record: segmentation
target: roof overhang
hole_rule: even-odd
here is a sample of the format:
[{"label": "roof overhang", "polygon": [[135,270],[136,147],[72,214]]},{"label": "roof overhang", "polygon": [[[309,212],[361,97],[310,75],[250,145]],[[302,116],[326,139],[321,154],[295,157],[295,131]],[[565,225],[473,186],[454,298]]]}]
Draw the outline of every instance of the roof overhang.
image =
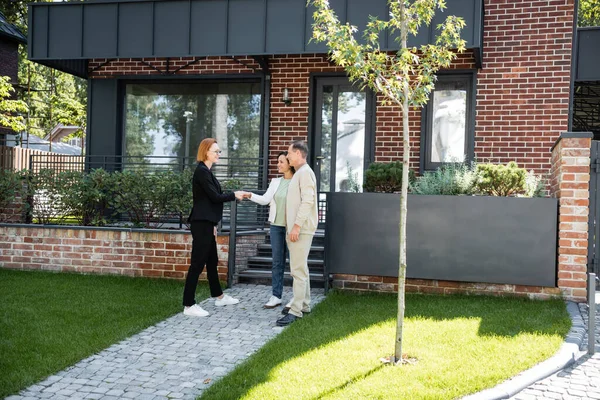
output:
[{"label": "roof overhang", "polygon": [[[87,60],[98,58],[195,57],[327,53],[326,44],[311,42],[314,7],[306,7],[307,0],[96,0],[83,2],[43,2],[29,4],[29,59],[83,77],[87,77]],[[430,27],[423,27],[418,35],[408,42],[411,47],[435,42],[435,27],[449,15],[464,17],[466,25],[461,37],[467,41],[467,48],[474,49],[476,62],[481,64],[482,50],[483,0],[452,0],[445,11],[437,13]],[[387,0],[331,0],[330,3],[341,20],[357,26],[361,30],[365,27],[371,15],[383,18],[389,14]],[[398,49],[397,43],[390,34],[380,40],[381,49],[393,51]]]}]

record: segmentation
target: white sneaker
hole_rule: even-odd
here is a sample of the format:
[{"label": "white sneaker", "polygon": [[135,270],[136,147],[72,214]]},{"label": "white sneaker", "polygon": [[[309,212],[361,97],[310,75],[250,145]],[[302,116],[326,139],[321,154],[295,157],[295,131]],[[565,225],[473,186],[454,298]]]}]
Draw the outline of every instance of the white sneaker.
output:
[{"label": "white sneaker", "polygon": [[188,307],[184,307],[184,312],[183,310],[184,315],[190,316],[201,317],[205,317],[209,315],[209,312],[205,310],[201,307],[196,304]]},{"label": "white sneaker", "polygon": [[282,304],[282,303],[281,299],[275,296],[271,296],[269,300],[263,307],[269,309],[274,308]]},{"label": "white sneaker", "polygon": [[226,294],[220,299],[218,297],[215,301],[215,306],[222,306],[238,304],[239,300],[232,297]]}]

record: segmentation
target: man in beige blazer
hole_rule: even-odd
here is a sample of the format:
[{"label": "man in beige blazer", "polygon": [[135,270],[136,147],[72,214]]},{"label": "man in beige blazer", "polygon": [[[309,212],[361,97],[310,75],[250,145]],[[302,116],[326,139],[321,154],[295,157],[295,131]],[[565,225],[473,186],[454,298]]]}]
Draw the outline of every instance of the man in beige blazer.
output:
[{"label": "man in beige blazer", "polygon": [[290,269],[293,280],[293,297],[289,309],[284,309],[285,316],[277,321],[277,326],[287,326],[297,319],[302,317],[303,313],[310,312],[310,287],[309,272],[307,263],[312,241],[318,225],[317,196],[315,174],[307,163],[308,148],[304,141],[295,141],[288,147],[288,162],[294,167],[296,171],[289,184],[286,200],[286,224],[287,234],[286,239],[290,256]]}]

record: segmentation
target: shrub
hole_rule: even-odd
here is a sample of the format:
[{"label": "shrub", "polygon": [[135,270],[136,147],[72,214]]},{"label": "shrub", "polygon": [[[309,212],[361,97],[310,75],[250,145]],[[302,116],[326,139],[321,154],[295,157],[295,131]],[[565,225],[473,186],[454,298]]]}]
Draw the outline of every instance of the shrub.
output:
[{"label": "shrub", "polygon": [[42,169],[36,173],[29,171],[27,180],[28,184],[28,194],[30,207],[30,211],[34,220],[43,224],[54,224],[63,222],[71,213],[70,205],[63,202],[64,194],[70,189],[69,186],[72,185],[72,177],[67,175],[62,175],[58,172],[52,169]]},{"label": "shrub", "polygon": [[533,171],[529,171],[526,176],[525,191],[525,197],[544,197],[545,193],[545,178],[539,175],[535,175]]},{"label": "shrub", "polygon": [[3,218],[7,216],[7,212],[8,208],[14,205],[18,197],[23,194],[23,180],[25,176],[23,172],[4,169],[0,169],[0,221],[3,221]]},{"label": "shrub", "polygon": [[426,172],[415,181],[410,188],[412,193],[424,195],[470,195],[474,193],[477,177],[474,165],[470,165],[463,163],[452,163],[443,166],[431,172]]},{"label": "shrub", "polygon": [[[383,163],[372,163],[366,171],[365,174],[363,188],[365,192],[374,192],[393,193],[401,191],[403,163],[399,162]],[[409,183],[414,180],[414,172],[409,170]]]},{"label": "shrub", "polygon": [[152,173],[137,173],[130,171],[113,173],[114,181],[113,185],[120,189],[114,192],[110,200],[110,205],[118,212],[127,214],[134,226],[143,227],[160,227],[169,218],[179,218],[179,212],[183,212],[184,206],[189,213],[187,206],[192,203],[189,199],[190,193],[191,179],[184,182],[185,176],[179,172],[169,171],[159,171]]},{"label": "shrub", "polygon": [[507,165],[487,164],[477,164],[477,181],[476,185],[477,189],[480,193],[496,196],[509,196],[524,192],[526,185],[526,177],[527,173],[525,169],[519,168],[516,163],[511,161]]},{"label": "shrub", "polygon": [[88,173],[80,171],[67,171],[60,174],[61,178],[65,183],[61,186],[64,191],[61,195],[61,199],[63,204],[70,212],[72,216],[79,224],[83,225],[104,226],[106,223],[107,206],[113,184],[111,174],[102,169],[95,169]]}]

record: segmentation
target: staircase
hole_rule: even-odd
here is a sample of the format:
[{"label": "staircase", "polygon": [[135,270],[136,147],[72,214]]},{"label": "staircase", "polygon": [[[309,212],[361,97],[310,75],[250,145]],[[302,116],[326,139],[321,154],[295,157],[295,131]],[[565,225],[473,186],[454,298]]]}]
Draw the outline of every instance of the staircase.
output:
[{"label": "staircase", "polygon": [[[248,258],[248,262],[247,269],[238,272],[238,282],[243,283],[247,283],[271,285],[272,267],[272,252],[270,240],[270,236],[268,234],[265,241],[257,246],[257,255]],[[320,229],[315,233],[308,259],[308,264],[310,277],[311,287],[324,287],[324,230]],[[292,279],[289,268],[289,254],[284,272],[284,286],[292,286]]]}]

